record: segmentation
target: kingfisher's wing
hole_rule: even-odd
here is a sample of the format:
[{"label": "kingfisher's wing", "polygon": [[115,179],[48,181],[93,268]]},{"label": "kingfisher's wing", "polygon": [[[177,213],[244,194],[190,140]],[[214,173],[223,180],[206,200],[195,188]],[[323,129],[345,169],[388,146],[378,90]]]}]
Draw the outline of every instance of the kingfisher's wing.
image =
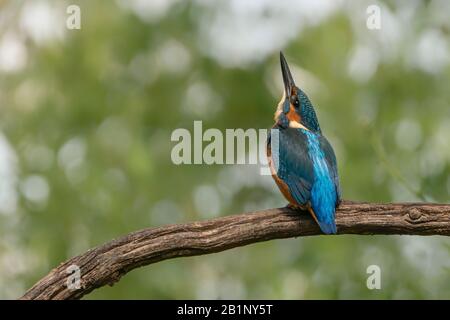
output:
[{"label": "kingfisher's wing", "polygon": [[275,126],[269,136],[268,143],[270,145],[273,163],[278,177],[287,185],[291,194],[295,201],[302,205],[307,203],[310,199],[312,185],[314,181],[313,171],[313,163],[308,154],[307,137],[298,129],[289,128],[285,129],[281,129]]},{"label": "kingfisher's wing", "polygon": [[323,150],[328,168],[329,171],[333,180],[336,190],[337,199],[336,200],[336,205],[339,204],[341,197],[339,181],[339,178],[337,168],[337,163],[334,151],[331,145],[328,141],[324,136],[320,136],[319,140],[320,144],[320,148]]}]

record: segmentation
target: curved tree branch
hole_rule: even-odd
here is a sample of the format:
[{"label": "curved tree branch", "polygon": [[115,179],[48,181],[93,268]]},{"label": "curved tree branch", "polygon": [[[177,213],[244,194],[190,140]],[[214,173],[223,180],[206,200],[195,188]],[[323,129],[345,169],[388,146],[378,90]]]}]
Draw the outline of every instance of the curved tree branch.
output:
[{"label": "curved tree branch", "polygon": [[[128,272],[136,268],[168,259],[179,257],[200,255],[218,252],[237,247],[268,240],[322,234],[308,213],[294,211],[287,208],[278,208],[202,221],[146,229],[134,232],[92,249],[59,265],[27,291],[21,299],[79,299],[93,290],[107,284],[112,285]],[[419,203],[380,204],[360,203],[346,201],[341,204],[336,213],[336,220],[339,234],[392,234],[415,235],[450,235],[450,205]],[[67,284],[72,264],[79,267],[81,278],[79,289],[69,289]]]}]

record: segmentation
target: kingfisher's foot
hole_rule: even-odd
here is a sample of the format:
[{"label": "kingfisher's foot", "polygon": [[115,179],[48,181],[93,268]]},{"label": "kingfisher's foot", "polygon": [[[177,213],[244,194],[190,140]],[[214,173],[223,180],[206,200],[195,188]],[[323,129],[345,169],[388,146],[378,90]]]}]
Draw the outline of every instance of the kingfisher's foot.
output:
[{"label": "kingfisher's foot", "polygon": [[289,202],[286,206],[286,208],[293,210],[296,210],[297,208],[297,207],[290,203]]},{"label": "kingfisher's foot", "polygon": [[299,211],[306,211],[307,208],[302,206],[296,205],[289,203],[286,206],[286,208],[288,208],[292,210]]}]

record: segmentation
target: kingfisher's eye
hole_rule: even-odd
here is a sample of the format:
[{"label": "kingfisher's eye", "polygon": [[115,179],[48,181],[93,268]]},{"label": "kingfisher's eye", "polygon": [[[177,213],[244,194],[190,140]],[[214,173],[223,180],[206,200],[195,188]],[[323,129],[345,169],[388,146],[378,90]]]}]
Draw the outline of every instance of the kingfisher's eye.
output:
[{"label": "kingfisher's eye", "polygon": [[300,105],[299,100],[296,98],[295,97],[294,103],[293,103],[295,108],[298,108]]}]

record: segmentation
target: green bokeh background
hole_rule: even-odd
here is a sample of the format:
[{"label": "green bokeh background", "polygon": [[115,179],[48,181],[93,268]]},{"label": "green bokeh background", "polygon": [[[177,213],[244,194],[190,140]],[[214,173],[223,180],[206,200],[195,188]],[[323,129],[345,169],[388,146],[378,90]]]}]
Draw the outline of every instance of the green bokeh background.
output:
[{"label": "green bokeh background", "polygon": [[[322,129],[336,149],[344,199],[366,201],[420,201],[449,202],[450,185],[450,29],[448,1],[367,2],[363,1],[202,1],[0,1],[0,298],[15,298],[62,261],[116,237],[138,229],[228,215],[286,205],[270,176],[260,176],[258,165],[174,165],[171,160],[171,133],[178,128],[192,129],[194,120],[203,120],[203,128],[269,128],[282,90],[278,51],[284,50],[298,84],[307,92],[317,110]],[[112,287],[98,289],[85,298],[162,299],[232,298],[257,299],[404,299],[450,299],[450,241],[442,237],[386,236],[320,236],[265,242],[211,255],[171,260],[132,271]],[[81,9],[81,30],[66,29],[67,5],[76,3]],[[382,273],[382,290],[368,290],[366,267],[378,264]],[[367,8],[371,3],[380,6],[381,30],[366,28]]]}]

